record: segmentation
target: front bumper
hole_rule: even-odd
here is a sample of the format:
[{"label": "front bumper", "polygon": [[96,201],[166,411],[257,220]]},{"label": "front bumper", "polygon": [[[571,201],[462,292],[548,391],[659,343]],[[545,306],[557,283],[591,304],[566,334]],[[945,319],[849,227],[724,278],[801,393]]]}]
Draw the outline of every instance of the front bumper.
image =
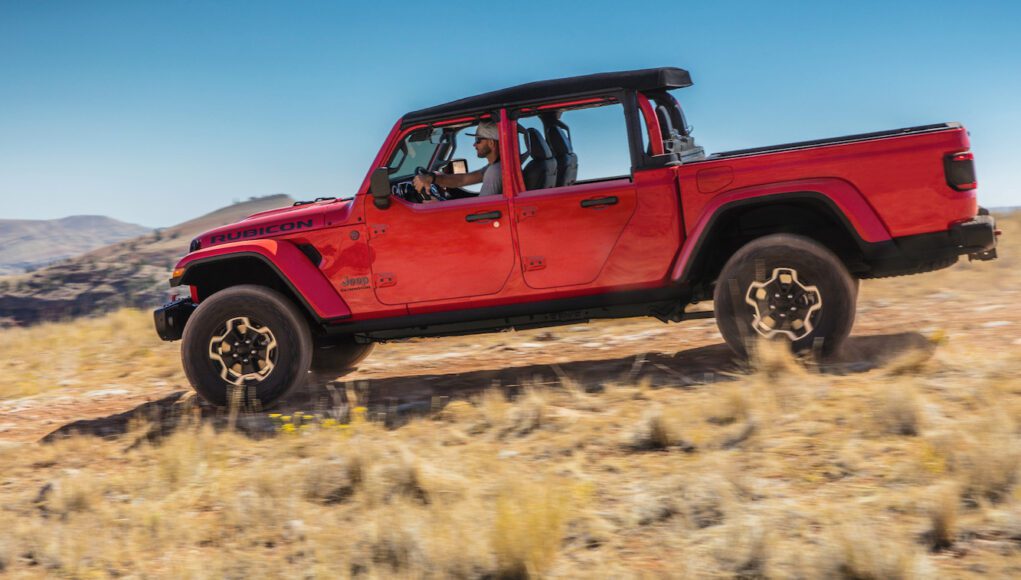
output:
[{"label": "front bumper", "polygon": [[175,341],[181,339],[185,325],[190,316],[197,306],[190,298],[184,298],[165,304],[153,312],[156,331],[159,337],[165,341]]}]

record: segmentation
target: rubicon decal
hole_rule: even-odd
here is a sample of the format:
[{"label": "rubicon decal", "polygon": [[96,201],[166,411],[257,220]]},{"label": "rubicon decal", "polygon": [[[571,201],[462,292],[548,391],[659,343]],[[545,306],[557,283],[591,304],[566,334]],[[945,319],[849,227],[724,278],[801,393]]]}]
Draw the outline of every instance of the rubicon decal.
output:
[{"label": "rubicon decal", "polygon": [[259,237],[313,227],[313,219],[308,219],[261,227],[235,231],[211,236],[210,241],[212,244],[243,239]]}]

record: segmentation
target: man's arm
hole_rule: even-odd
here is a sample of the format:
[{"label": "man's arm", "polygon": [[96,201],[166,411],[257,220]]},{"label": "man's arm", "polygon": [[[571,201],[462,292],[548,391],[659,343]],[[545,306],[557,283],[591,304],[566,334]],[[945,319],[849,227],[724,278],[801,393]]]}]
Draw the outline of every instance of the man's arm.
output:
[{"label": "man's arm", "polygon": [[413,181],[413,185],[417,191],[422,192],[427,189],[433,183],[441,187],[448,188],[456,188],[481,183],[484,177],[485,167],[468,173],[460,174],[446,174],[442,173],[419,175],[414,177]]}]

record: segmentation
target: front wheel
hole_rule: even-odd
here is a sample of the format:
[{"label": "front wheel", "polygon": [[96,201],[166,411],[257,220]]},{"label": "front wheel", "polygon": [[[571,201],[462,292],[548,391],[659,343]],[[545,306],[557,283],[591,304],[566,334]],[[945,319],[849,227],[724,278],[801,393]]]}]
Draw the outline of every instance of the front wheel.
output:
[{"label": "front wheel", "polygon": [[194,389],[210,403],[223,407],[234,401],[244,406],[269,407],[293,388],[306,381],[312,355],[312,341],[309,326],[303,315],[291,301],[277,291],[257,285],[241,285],[217,292],[200,304],[189,319],[182,336],[182,357],[185,373]]},{"label": "front wheel", "polygon": [[749,342],[760,339],[777,339],[789,341],[795,353],[816,348],[824,355],[836,352],[850,333],[854,320],[857,295],[857,283],[837,256],[827,248],[806,237],[789,234],[775,234],[756,239],[740,248],[726,263],[717,281],[714,296],[714,312],[720,332],[727,343],[738,355],[747,356]]}]

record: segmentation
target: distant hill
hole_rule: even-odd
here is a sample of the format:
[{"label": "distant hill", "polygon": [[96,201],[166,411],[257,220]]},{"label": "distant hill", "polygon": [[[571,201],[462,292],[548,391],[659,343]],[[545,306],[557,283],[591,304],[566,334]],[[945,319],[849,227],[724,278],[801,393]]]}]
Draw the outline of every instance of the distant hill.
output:
[{"label": "distant hill", "polygon": [[54,262],[82,254],[91,250],[123,240],[140,236],[151,230],[142,226],[123,222],[105,216],[79,215],[53,220],[0,220],[0,275],[26,272]]},{"label": "distant hill", "polygon": [[116,242],[24,274],[0,276],[0,326],[25,325],[104,312],[125,306],[154,307],[166,300],[169,290],[167,283],[175,262],[186,253],[191,239],[203,231],[237,221],[251,214],[292,204],[293,200],[287,195],[278,194],[234,204],[178,225],[156,231],[140,228],[147,234]]}]

